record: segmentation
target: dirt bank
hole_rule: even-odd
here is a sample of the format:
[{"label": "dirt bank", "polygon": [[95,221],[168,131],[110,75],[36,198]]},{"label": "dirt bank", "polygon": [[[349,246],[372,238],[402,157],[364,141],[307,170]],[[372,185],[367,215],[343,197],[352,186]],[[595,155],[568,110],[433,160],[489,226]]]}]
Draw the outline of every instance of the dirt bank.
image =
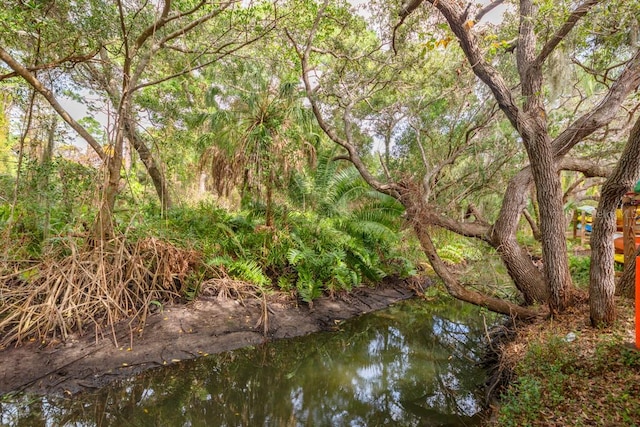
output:
[{"label": "dirt bank", "polygon": [[313,307],[293,301],[273,300],[267,303],[266,325],[264,304],[254,299],[240,301],[204,296],[187,305],[174,305],[148,318],[143,333],[126,323],[117,325],[114,331],[108,329],[97,335],[89,334],[71,339],[64,343],[50,344],[44,347],[37,343],[29,343],[17,348],[9,348],[0,352],[0,394],[26,391],[41,394],[73,394],[89,388],[99,388],[118,378],[129,376],[147,369],[198,357],[262,343],[269,340],[294,337],[332,328],[340,321],[386,307],[393,303],[415,296],[415,286],[405,281],[385,282],[375,288],[360,288],[347,295],[334,298],[324,297],[314,302]]}]

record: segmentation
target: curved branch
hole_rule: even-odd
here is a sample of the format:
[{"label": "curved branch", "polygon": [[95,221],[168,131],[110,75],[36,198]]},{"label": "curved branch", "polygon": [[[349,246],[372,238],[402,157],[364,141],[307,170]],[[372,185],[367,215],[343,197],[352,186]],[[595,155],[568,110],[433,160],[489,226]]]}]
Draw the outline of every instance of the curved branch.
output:
[{"label": "curved branch", "polygon": [[[232,4],[231,0],[217,9],[195,20],[184,25],[184,26],[165,36],[160,40],[152,45],[150,49],[141,57],[131,78],[131,87],[136,87],[140,77],[155,54],[168,42],[178,37],[185,35],[205,22],[217,16]],[[136,49],[134,50],[134,54],[139,50],[147,38],[142,39],[142,34],[136,41]],[[206,2],[202,1],[197,7],[193,9],[194,11]],[[167,1],[167,5],[171,2]]]},{"label": "curved branch", "polygon": [[490,12],[496,7],[502,4],[506,0],[494,0],[494,1],[488,4],[479,10],[476,14],[474,20],[475,22],[479,22],[486,14]]},{"label": "curved branch", "polygon": [[522,113],[515,102],[514,97],[506,82],[498,70],[487,62],[479,47],[477,40],[470,27],[467,23],[465,11],[459,6],[458,2],[450,0],[428,0],[432,5],[439,10],[448,22],[451,29],[457,37],[464,53],[475,74],[487,85],[492,92],[501,109],[517,131],[522,134],[523,128],[527,127],[525,120],[521,117]]},{"label": "curved branch", "polygon": [[146,41],[150,37],[156,33],[160,29],[170,22],[189,15],[193,14],[203,6],[204,6],[207,0],[203,0],[188,11],[181,13],[176,13],[175,15],[169,16],[171,5],[171,0],[166,0],[160,16],[155,22],[144,30],[137,38],[135,44],[136,49],[140,48]]},{"label": "curved branch", "polygon": [[[44,64],[37,65],[29,67],[25,67],[25,69],[32,73],[41,70],[57,68],[70,63],[74,65],[80,63],[86,62],[90,60],[95,57],[101,48],[95,50],[83,55],[69,55],[63,58]],[[0,76],[0,81],[15,77],[20,77],[20,75],[15,71],[1,75]]]},{"label": "curved branch", "polygon": [[552,145],[556,157],[562,156],[571,150],[571,148],[588,136],[613,120],[622,104],[629,94],[633,91],[637,89],[640,84],[640,50],[637,50],[634,55],[627,63],[623,71],[619,77],[612,85],[605,97],[589,112],[584,114],[567,127],[564,131],[553,140]]},{"label": "curved branch", "polygon": [[135,92],[143,88],[156,85],[163,82],[167,81],[206,67],[222,59],[255,42],[261,38],[274,28],[276,26],[268,27],[268,31],[253,38],[245,41],[227,50],[223,51],[223,49],[232,45],[231,41],[219,47],[212,52],[206,52],[209,54],[214,54],[219,55],[214,58],[189,68],[163,77],[159,79],[138,84],[130,90],[131,92]]},{"label": "curved branch", "polygon": [[37,77],[26,68],[15,60],[7,51],[0,47],[0,59],[3,61],[30,85],[47,100],[52,107],[60,116],[67,123],[90,145],[102,161],[107,157],[100,144],[86,129],[72,118],[66,110],[62,107],[53,94],[51,90],[44,86],[37,78]]},{"label": "curved branch", "polygon": [[525,218],[529,224],[533,235],[536,240],[540,241],[541,239],[541,233],[537,223],[527,209],[523,209],[523,214]]},{"label": "curved branch", "polygon": [[423,215],[428,223],[448,230],[462,236],[475,238],[491,243],[488,236],[491,229],[489,225],[480,218],[476,217],[476,221],[472,222],[463,222],[455,220],[447,216],[431,211],[423,212]]},{"label": "curved branch", "polygon": [[[307,97],[311,105],[312,111],[320,127],[323,131],[332,141],[345,149],[349,156],[350,161],[356,168],[365,181],[374,189],[398,199],[402,196],[398,184],[394,183],[383,183],[376,179],[366,166],[359,155],[355,146],[347,140],[339,137],[333,129],[326,121],[322,112],[309,77],[309,59],[312,48],[312,42],[318,30],[320,22],[328,5],[328,1],[325,1],[317,14],[303,50],[299,48],[290,32],[285,29],[287,36],[291,41],[295,48],[301,61],[302,71],[302,77]],[[349,127],[350,123],[348,119],[349,109],[345,109],[345,125]]]},{"label": "curved branch", "polygon": [[574,28],[578,21],[588,13],[590,9],[602,1],[603,0],[587,0],[572,12],[563,25],[543,47],[541,51],[535,59],[534,62],[535,66],[541,66],[547,58],[559,44],[570,31]]},{"label": "curved branch", "polygon": [[429,259],[430,263],[434,270],[442,280],[449,294],[458,299],[476,305],[487,308],[492,311],[512,316],[526,319],[544,316],[544,312],[520,306],[499,298],[494,298],[462,286],[439,257],[436,249],[424,223],[414,215],[420,215],[421,208],[413,206],[408,206],[408,217],[413,220],[414,229],[422,247]]}]

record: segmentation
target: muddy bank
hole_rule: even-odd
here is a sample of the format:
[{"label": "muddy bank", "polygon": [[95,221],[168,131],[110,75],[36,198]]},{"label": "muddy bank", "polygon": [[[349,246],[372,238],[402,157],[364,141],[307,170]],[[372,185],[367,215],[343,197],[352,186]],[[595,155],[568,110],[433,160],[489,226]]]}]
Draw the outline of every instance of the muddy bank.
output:
[{"label": "muddy bank", "polygon": [[127,323],[118,324],[114,331],[108,329],[99,334],[89,334],[43,348],[37,343],[29,343],[17,348],[9,348],[0,352],[0,395],[11,392],[32,392],[40,394],[73,394],[88,389],[101,387],[116,379],[136,374],[144,370],[206,355],[263,343],[269,340],[295,337],[335,327],[340,321],[389,306],[394,303],[414,296],[415,282],[395,281],[384,283],[374,288],[360,288],[347,295],[334,298],[324,297],[314,302],[313,307],[293,301],[268,301],[265,317],[265,306],[260,300],[246,299],[242,301],[203,296],[193,303],[167,307],[161,312],[150,316],[142,333]]}]

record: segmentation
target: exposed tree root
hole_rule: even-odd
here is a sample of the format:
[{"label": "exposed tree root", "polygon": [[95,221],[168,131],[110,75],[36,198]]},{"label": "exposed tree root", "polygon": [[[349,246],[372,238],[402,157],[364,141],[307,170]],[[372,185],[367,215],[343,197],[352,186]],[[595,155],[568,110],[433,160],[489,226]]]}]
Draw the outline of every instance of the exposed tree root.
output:
[{"label": "exposed tree root", "polygon": [[121,238],[91,250],[81,249],[71,244],[64,249],[69,252],[64,256],[47,258],[36,265],[21,271],[6,273],[0,277],[0,348],[12,344],[18,345],[25,340],[38,340],[45,343],[51,340],[63,340],[73,333],[81,333],[92,327],[99,331],[123,319],[131,319],[143,326],[149,312],[154,307],[174,300],[183,296],[188,286],[197,279],[192,275],[202,263],[197,252],[176,247],[167,242],[152,238],[147,238],[131,243]]}]

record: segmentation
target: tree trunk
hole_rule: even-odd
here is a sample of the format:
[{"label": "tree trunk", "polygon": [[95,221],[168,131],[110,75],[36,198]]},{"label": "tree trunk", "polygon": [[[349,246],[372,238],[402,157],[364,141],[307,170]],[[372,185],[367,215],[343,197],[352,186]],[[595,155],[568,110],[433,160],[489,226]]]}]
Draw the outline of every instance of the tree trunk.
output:
[{"label": "tree trunk", "polygon": [[544,276],[549,288],[550,296],[549,304],[552,312],[561,312],[567,309],[571,302],[572,285],[568,265],[564,215],[562,200],[563,195],[560,177],[556,167],[551,146],[551,142],[545,132],[541,132],[525,144],[531,162],[540,213],[540,227],[544,265]]},{"label": "tree trunk", "polygon": [[491,244],[499,253],[516,287],[522,293],[526,304],[549,302],[549,291],[542,272],[533,263],[527,251],[517,242],[516,233],[522,211],[527,203],[527,193],[532,181],[532,176],[529,169],[525,169],[512,178],[506,190],[501,210],[490,235]]},{"label": "tree trunk", "polygon": [[[128,119],[126,113],[130,111],[131,95],[129,91],[130,79],[128,72],[124,72],[122,79],[122,96],[119,103],[117,111],[116,129],[115,138],[113,142],[113,151],[106,161],[106,172],[104,188],[101,197],[99,210],[94,227],[94,238],[97,246],[101,246],[107,241],[113,239],[114,235],[114,215],[115,205],[119,189],[123,159],[123,151],[124,141]],[[124,69],[128,71],[130,68],[130,62],[128,58],[125,58],[124,65]]]},{"label": "tree trunk", "polygon": [[614,271],[614,255],[613,234],[616,230],[615,210],[620,198],[620,188],[623,193],[625,188],[608,180],[603,187],[599,204],[593,225],[593,233],[591,237],[591,257],[589,291],[590,311],[591,322],[593,326],[604,326],[612,324],[616,317],[614,297],[615,290]]},{"label": "tree trunk", "polygon": [[412,224],[417,237],[434,270],[442,280],[449,294],[458,299],[479,306],[484,307],[492,311],[515,317],[524,318],[533,318],[542,315],[539,311],[534,310],[514,304],[499,298],[494,298],[469,289],[460,284],[452,274],[438,255],[427,228],[428,226],[421,218],[420,212],[423,208],[422,206],[413,202],[409,201],[405,198],[405,206],[407,210],[407,218]]},{"label": "tree trunk", "polygon": [[508,273],[517,289],[522,293],[525,304],[529,305],[537,303],[547,303],[549,296],[549,292],[544,280],[542,272],[533,262],[529,254],[519,243],[515,237],[510,235],[495,239],[494,245],[507,269]]},{"label": "tree trunk", "polygon": [[515,126],[522,138],[530,162],[540,213],[540,228],[544,265],[544,276],[550,291],[549,305],[552,312],[563,312],[571,303],[571,280],[568,265],[563,206],[563,196],[561,180],[557,169],[552,141],[548,132],[543,97],[542,57],[536,56],[537,39],[534,27],[536,15],[536,6],[532,0],[520,0],[520,23],[517,53],[517,64],[521,82],[521,88],[523,99],[522,112],[513,116]]},{"label": "tree trunk", "polygon": [[[590,293],[590,318],[593,326],[608,326],[614,323],[616,317],[614,295],[616,290],[615,284],[613,234],[616,230],[616,224],[615,211],[622,196],[631,189],[640,176],[640,124],[640,117],[636,122],[630,134],[629,139],[613,172],[602,187],[601,196],[593,226],[593,232],[591,240],[592,255],[591,260],[589,289]],[[627,271],[636,271],[629,266],[625,266]]]},{"label": "tree trunk", "polygon": [[630,262],[629,265],[625,265],[625,268],[617,284],[615,294],[617,295],[626,297],[631,299],[635,299],[635,271],[636,257],[640,255],[639,251],[636,251],[636,256],[633,257]]},{"label": "tree trunk", "polygon": [[132,123],[130,112],[128,112],[125,122],[125,130],[127,134],[127,138],[131,143],[138,154],[152,181],[157,194],[161,203],[163,215],[172,207],[172,200],[170,196],[166,180],[151,152],[139,135]]},{"label": "tree trunk", "polygon": [[[118,108],[119,114],[124,116],[122,122],[124,128],[125,136],[138,154],[151,180],[161,203],[163,214],[172,206],[172,201],[170,197],[166,180],[157,162],[136,129],[135,118],[130,105],[128,105],[126,110]],[[103,70],[101,73],[96,67],[90,66],[87,69],[95,82],[105,91],[110,101],[114,108],[120,105],[123,101],[123,96],[132,97],[134,93],[128,93],[118,88],[113,79],[109,79],[104,77],[116,73],[113,71],[119,68],[108,55],[105,49],[102,49],[99,54],[103,64]],[[131,62],[130,57],[122,70],[118,71],[124,75],[129,75],[131,72],[130,68]],[[131,82],[129,82],[127,87],[130,87]]]}]

